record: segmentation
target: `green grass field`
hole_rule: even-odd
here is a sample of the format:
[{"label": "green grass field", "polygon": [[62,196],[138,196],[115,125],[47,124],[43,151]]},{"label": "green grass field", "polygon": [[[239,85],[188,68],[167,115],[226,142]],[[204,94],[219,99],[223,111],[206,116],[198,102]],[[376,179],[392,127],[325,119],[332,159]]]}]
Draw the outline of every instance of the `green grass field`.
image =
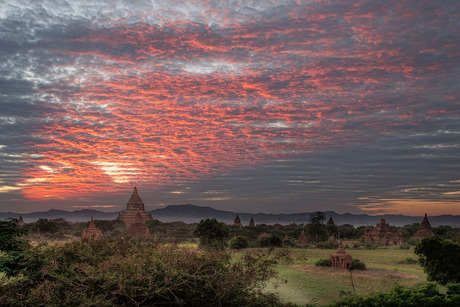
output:
[{"label": "green grass field", "polygon": [[[266,289],[268,291],[278,293],[284,301],[302,305],[312,302],[316,305],[325,305],[341,298],[345,295],[353,291],[349,271],[327,267],[318,267],[313,264],[318,260],[328,258],[336,250],[323,250],[311,248],[309,249],[292,249],[292,257],[294,261],[292,264],[280,265],[278,269],[280,278],[286,282],[272,281]],[[389,247],[372,250],[354,249],[345,249],[351,256],[364,262],[367,267],[367,271],[353,271],[353,280],[357,294],[365,295],[380,291],[387,292],[393,288],[395,284],[408,287],[415,286],[426,282],[426,276],[419,264],[403,264],[407,258],[418,259],[412,250],[401,250],[396,247]]]}]

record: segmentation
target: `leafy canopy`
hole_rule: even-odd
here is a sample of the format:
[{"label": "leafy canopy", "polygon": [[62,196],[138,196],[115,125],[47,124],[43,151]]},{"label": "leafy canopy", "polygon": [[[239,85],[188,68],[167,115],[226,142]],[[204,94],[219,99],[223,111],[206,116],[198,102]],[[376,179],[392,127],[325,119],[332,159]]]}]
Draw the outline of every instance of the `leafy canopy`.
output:
[{"label": "leafy canopy", "polygon": [[446,284],[449,282],[460,283],[460,244],[449,240],[446,240],[438,236],[431,236],[423,239],[416,247],[414,252],[419,256],[419,262],[427,274],[429,280],[436,281],[442,284]]},{"label": "leafy canopy", "polygon": [[25,235],[27,231],[18,225],[18,219],[10,219],[7,221],[0,221],[0,271],[5,273],[9,277],[17,275],[19,271],[23,268],[22,260],[24,259],[26,249],[28,248],[28,241],[19,238],[20,236]]},{"label": "leafy canopy", "polygon": [[211,248],[221,249],[225,248],[226,244],[225,240],[229,234],[229,230],[227,226],[223,223],[219,222],[215,219],[204,219],[206,220],[201,220],[195,229],[193,233],[194,236],[200,238],[200,244],[202,247]]}]

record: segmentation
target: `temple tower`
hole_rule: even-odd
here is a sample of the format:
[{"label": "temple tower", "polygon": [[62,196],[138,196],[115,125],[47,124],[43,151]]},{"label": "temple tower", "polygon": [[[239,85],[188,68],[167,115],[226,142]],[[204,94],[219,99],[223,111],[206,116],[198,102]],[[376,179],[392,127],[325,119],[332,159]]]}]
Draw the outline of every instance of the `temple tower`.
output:
[{"label": "temple tower", "polygon": [[127,227],[127,234],[131,236],[143,237],[150,238],[150,233],[146,225],[144,220],[141,215],[141,212],[139,208],[135,209],[137,210],[135,215],[131,222]]},{"label": "temple tower", "polygon": [[329,220],[328,220],[326,225],[328,226],[332,226],[336,224],[335,223],[332,218],[332,215],[331,214]]},{"label": "temple tower", "polygon": [[424,218],[419,226],[419,230],[417,232],[412,238],[415,239],[422,239],[426,237],[435,235],[433,231],[432,230],[430,222],[429,222],[427,217],[427,213],[426,212]]},{"label": "temple tower", "polygon": [[338,248],[334,254],[330,256],[331,263],[331,267],[340,268],[344,269],[349,267],[353,261],[352,257],[344,251],[342,244],[342,241],[340,240]]},{"label": "temple tower", "polygon": [[238,213],[234,221],[233,226],[242,226],[241,223],[241,221],[238,215]]},{"label": "temple tower", "polygon": [[298,244],[303,245],[308,243],[308,241],[305,234],[304,230],[302,230],[302,231],[298,239],[297,241],[296,239],[296,244]]},{"label": "temple tower", "polygon": [[136,187],[134,187],[133,193],[128,201],[126,210],[116,218],[120,220],[123,220],[128,228],[134,221],[136,217],[138,211],[141,218],[144,222],[147,220],[153,220],[153,216],[145,211],[145,207],[143,202],[139,195]]},{"label": "temple tower", "polygon": [[102,237],[102,231],[96,227],[94,220],[93,222],[93,218],[91,215],[91,222],[90,220],[89,225],[87,228],[83,229],[82,236],[83,239],[97,239],[101,237]]}]

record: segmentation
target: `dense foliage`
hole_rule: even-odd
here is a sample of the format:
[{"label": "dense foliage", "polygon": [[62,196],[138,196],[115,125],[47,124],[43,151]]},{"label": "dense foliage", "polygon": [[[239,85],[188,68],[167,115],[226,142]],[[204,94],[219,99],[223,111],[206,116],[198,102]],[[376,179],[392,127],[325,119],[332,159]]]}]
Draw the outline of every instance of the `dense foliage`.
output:
[{"label": "dense foliage", "polygon": [[320,266],[331,267],[332,263],[333,262],[329,259],[321,259],[315,262],[315,266]]},{"label": "dense foliage", "polygon": [[424,269],[428,276],[428,280],[437,281],[442,284],[445,284],[449,282],[460,283],[460,244],[452,241],[443,239],[438,236],[431,236],[423,239],[415,248],[415,252],[419,257],[419,262]]},{"label": "dense foliage", "polygon": [[205,248],[224,249],[226,246],[226,238],[228,237],[229,231],[228,227],[223,223],[219,222],[215,219],[206,219],[200,221],[193,233],[194,236],[199,238],[200,242],[200,246]]},{"label": "dense foliage", "polygon": [[264,237],[260,239],[260,247],[282,247],[282,240],[279,236],[273,235],[270,237]]},{"label": "dense foliage", "polygon": [[6,273],[6,276],[15,276],[24,266],[23,260],[25,256],[25,253],[29,246],[27,241],[18,238],[28,232],[17,224],[18,220],[16,219],[10,219],[7,221],[0,221],[0,272]]},{"label": "dense foliage", "polygon": [[0,305],[45,306],[115,306],[187,305],[194,306],[232,306],[281,304],[274,295],[263,294],[260,290],[268,280],[276,275],[274,267],[284,256],[272,251],[253,251],[231,261],[228,253],[216,250],[203,251],[183,248],[132,239],[120,239],[115,241],[75,241],[71,243],[52,245],[40,245],[30,250],[28,260],[31,265],[27,270],[22,270],[22,278],[14,278],[7,281],[3,280],[0,293]]},{"label": "dense foliage", "polygon": [[399,286],[395,286],[393,290],[388,293],[377,293],[368,297],[354,296],[342,300],[331,305],[337,307],[341,306],[360,307],[390,307],[397,306],[420,307],[438,307],[436,306],[455,307],[460,306],[460,284],[450,284],[447,286],[448,290],[445,294],[439,291],[438,287],[433,283],[429,283],[414,289],[405,289]]},{"label": "dense foliage", "polygon": [[241,249],[246,248],[249,246],[249,242],[247,238],[244,236],[237,236],[230,239],[228,243],[230,248],[235,249]]}]

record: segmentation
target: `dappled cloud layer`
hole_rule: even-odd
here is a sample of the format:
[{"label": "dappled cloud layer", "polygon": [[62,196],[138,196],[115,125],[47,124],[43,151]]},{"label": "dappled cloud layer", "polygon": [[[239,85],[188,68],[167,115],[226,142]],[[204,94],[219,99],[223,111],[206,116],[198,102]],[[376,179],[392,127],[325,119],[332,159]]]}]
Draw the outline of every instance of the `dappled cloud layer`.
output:
[{"label": "dappled cloud layer", "polygon": [[11,132],[2,134],[1,149],[10,155],[7,174],[2,179],[5,191],[18,188],[26,198],[72,197],[99,191],[115,190],[134,185],[151,188],[205,178],[237,170],[266,164],[279,159],[303,156],[311,152],[375,140],[384,135],[398,135],[427,130],[442,133],[459,119],[459,5],[454,1],[258,1],[154,1],[80,1],[21,1],[17,3],[1,4],[2,60],[0,78],[4,109],[2,127]]}]

